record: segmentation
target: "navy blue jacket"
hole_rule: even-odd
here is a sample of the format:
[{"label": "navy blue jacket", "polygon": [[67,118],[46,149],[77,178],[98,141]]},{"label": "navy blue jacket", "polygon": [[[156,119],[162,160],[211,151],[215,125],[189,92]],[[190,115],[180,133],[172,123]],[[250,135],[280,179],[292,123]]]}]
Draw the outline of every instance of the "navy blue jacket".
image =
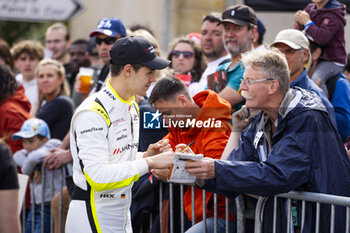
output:
[{"label": "navy blue jacket", "polygon": [[[272,137],[272,145],[266,159],[262,161],[260,145],[264,143],[264,135],[259,140],[255,139],[259,130],[261,120],[263,116],[263,111],[254,117],[251,123],[241,134],[239,147],[233,150],[226,161],[215,160],[215,168],[216,178],[207,180],[202,188],[225,195],[230,198],[234,198],[237,194],[241,193],[265,196],[272,196],[276,194],[288,192],[292,190],[331,194],[345,196],[350,196],[350,162],[340,137],[324,109],[320,99],[315,93],[293,87],[291,90],[295,95],[284,116],[279,114],[277,127]],[[315,214],[315,204],[307,204],[304,232],[314,232]],[[285,200],[279,198],[278,205],[279,210],[277,232],[286,232],[286,218]],[[329,232],[330,208],[321,205],[320,232]],[[345,209],[336,208],[335,231],[340,233],[345,231]],[[270,214],[264,215],[264,232],[272,232],[272,211],[273,197],[264,209]]]},{"label": "navy blue jacket", "polygon": [[310,78],[307,73],[307,71],[305,68],[303,72],[297,79],[290,83],[290,87],[294,87],[296,86],[304,89],[307,90],[315,92],[321,99],[323,104],[326,108],[332,122],[336,125],[336,120],[333,106],[330,102],[325,94],[322,89],[315,84]]}]

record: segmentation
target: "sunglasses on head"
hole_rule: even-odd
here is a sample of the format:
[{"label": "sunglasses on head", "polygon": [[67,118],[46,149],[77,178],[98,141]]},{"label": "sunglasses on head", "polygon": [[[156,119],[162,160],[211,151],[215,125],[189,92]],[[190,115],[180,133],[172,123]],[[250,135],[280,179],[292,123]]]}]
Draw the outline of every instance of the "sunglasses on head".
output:
[{"label": "sunglasses on head", "polygon": [[96,44],[101,45],[103,41],[106,45],[111,45],[118,39],[115,37],[107,37],[103,39],[98,37],[96,37]]},{"label": "sunglasses on head", "polygon": [[182,54],[184,58],[191,58],[194,54],[193,52],[189,51],[185,51],[173,50],[171,54],[177,58]]}]

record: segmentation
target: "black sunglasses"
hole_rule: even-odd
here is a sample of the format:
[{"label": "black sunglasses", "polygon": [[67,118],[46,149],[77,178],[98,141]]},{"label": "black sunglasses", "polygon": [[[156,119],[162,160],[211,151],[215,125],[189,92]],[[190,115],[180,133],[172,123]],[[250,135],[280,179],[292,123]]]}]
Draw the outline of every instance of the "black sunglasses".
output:
[{"label": "black sunglasses", "polygon": [[177,58],[182,54],[184,57],[185,58],[191,58],[194,54],[193,52],[189,51],[185,51],[173,50],[171,54]]},{"label": "black sunglasses", "polygon": [[96,44],[101,45],[103,41],[106,45],[111,45],[118,39],[115,37],[107,37],[103,39],[98,37],[96,37]]}]

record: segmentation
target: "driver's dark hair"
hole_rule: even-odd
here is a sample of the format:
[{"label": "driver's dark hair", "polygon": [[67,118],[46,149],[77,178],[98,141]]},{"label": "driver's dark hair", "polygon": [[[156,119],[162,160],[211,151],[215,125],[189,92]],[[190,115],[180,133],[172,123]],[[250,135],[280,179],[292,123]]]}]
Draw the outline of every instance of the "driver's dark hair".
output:
[{"label": "driver's dark hair", "polygon": [[[118,76],[121,72],[124,69],[125,65],[116,65],[112,64],[110,65],[111,75],[114,76]],[[131,65],[135,71],[136,72],[144,66],[140,64],[133,64]]]},{"label": "driver's dark hair", "polygon": [[180,80],[174,77],[165,77],[163,78],[162,78],[156,82],[154,87],[148,100],[150,104],[154,104],[156,101],[161,100],[169,101],[173,99],[176,94],[183,94],[189,99],[191,99],[189,92],[185,84]]}]

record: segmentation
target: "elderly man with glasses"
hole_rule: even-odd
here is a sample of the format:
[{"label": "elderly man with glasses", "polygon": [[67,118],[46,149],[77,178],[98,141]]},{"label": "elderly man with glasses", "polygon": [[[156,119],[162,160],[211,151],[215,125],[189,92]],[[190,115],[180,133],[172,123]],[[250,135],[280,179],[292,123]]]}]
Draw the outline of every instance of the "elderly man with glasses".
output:
[{"label": "elderly man with glasses", "polygon": [[[238,147],[232,150],[226,160],[216,160],[209,158],[204,158],[200,161],[185,164],[186,171],[197,177],[196,183],[204,189],[233,198],[242,193],[263,196],[270,196],[295,190],[346,196],[350,196],[350,163],[340,137],[329,117],[321,100],[316,93],[296,87],[290,89],[289,84],[290,75],[287,61],[284,55],[278,51],[270,49],[266,51],[257,50],[243,56],[242,62],[245,67],[244,80],[240,85],[241,93],[246,99],[246,107],[237,112],[233,116],[233,131],[241,131]],[[286,233],[287,216],[286,199],[277,199],[277,232]],[[315,232],[316,205],[308,202],[306,206],[303,232]],[[264,217],[264,232],[272,232],[272,218],[274,198],[269,198],[266,203]],[[334,232],[345,232],[345,208],[335,207],[335,227]],[[321,205],[320,218],[320,229],[329,232],[331,211],[329,206]],[[249,116],[246,108],[260,112],[254,117]],[[300,205],[296,205],[296,219],[300,220],[301,212]],[[293,227],[300,229],[299,220]]]}]

